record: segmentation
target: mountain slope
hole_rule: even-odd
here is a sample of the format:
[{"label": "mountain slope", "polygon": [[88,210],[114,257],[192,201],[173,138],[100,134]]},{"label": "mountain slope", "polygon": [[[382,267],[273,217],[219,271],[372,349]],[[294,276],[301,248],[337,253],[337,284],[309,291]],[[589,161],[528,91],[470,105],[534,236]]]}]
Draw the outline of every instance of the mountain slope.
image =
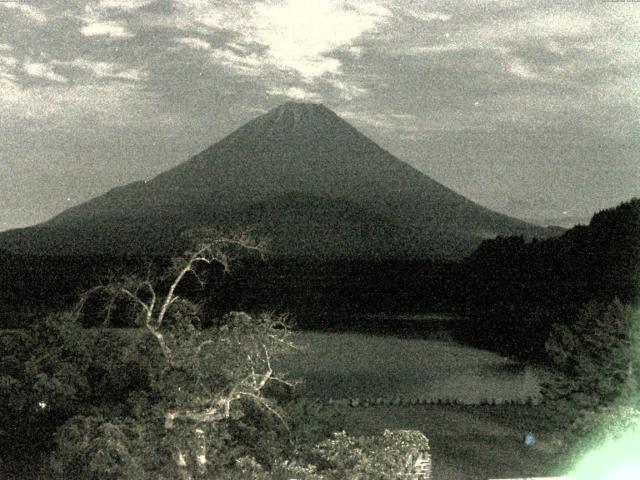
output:
[{"label": "mountain slope", "polygon": [[[189,160],[149,181],[129,184],[68,210],[39,226],[0,234],[0,246],[16,251],[54,251],[85,252],[147,251],[170,248],[180,230],[200,224],[232,225],[242,223],[258,223],[260,231],[273,237],[279,253],[290,255],[306,254],[313,249],[321,256],[389,256],[408,254],[456,257],[466,254],[483,239],[497,235],[545,236],[549,231],[483,208],[431,179],[388,153],[321,104],[287,103],[253,120]],[[324,225],[320,236],[314,225]]]}]

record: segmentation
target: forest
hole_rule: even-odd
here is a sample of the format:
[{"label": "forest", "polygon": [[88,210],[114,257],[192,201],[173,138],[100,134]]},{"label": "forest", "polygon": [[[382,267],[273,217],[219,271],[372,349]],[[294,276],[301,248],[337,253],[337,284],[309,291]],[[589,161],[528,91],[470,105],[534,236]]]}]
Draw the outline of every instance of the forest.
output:
[{"label": "forest", "polygon": [[229,234],[202,229],[185,234],[185,250],[166,257],[28,257],[2,252],[2,333],[0,337],[0,468],[6,478],[390,478],[406,464],[406,453],[428,459],[429,440],[413,431],[396,431],[374,436],[352,436],[340,433],[348,423],[344,409],[302,396],[295,382],[271,367],[297,349],[292,331],[371,333],[423,339],[431,327],[420,322],[389,321],[412,313],[436,312],[458,317],[450,332],[455,342],[498,353],[523,364],[541,366],[551,373],[542,386],[543,401],[534,412],[555,430],[565,452],[576,452],[623,412],[632,424],[637,418],[640,375],[636,299],[640,269],[640,199],[635,199],[595,214],[589,225],[575,227],[556,238],[528,241],[518,236],[485,240],[475,252],[461,262],[388,260],[314,262],[307,259],[268,258],[268,246],[244,232]]}]

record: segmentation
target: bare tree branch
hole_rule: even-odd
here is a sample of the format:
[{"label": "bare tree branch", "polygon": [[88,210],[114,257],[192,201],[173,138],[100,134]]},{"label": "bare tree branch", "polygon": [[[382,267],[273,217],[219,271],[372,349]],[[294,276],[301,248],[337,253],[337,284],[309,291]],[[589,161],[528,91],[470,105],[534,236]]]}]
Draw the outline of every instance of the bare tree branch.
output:
[{"label": "bare tree branch", "polygon": [[[249,399],[277,417],[288,428],[282,415],[264,395],[263,391],[271,380],[291,386],[291,383],[274,375],[271,363],[271,356],[294,346],[288,339],[287,317],[269,314],[254,318],[242,312],[231,312],[229,323],[221,328],[217,337],[203,340],[200,332],[192,336],[193,331],[177,329],[178,333],[166,328],[168,316],[173,313],[186,313],[189,322],[197,317],[198,305],[180,297],[177,292],[185,277],[191,273],[203,287],[205,281],[197,269],[202,266],[220,265],[225,272],[229,271],[236,250],[256,252],[264,259],[265,243],[255,241],[248,230],[225,235],[210,229],[199,229],[186,234],[193,242],[194,248],[174,260],[170,269],[166,294],[159,292],[150,278],[151,264],[147,266],[147,278],[126,277],[93,288],[82,294],[77,309],[79,313],[91,295],[102,291],[109,296],[105,322],[109,322],[116,300],[120,296],[127,298],[140,310],[142,318],[141,325],[156,339],[166,363],[159,371],[159,377],[173,383],[167,392],[180,391],[181,375],[176,376],[177,368],[185,368],[185,390],[174,398],[169,396],[168,407],[164,414],[164,429],[173,430],[179,420],[194,423],[190,428],[201,437],[205,432],[197,425],[218,422],[230,416],[232,406],[242,399]],[[206,461],[206,450],[189,453],[179,447],[176,458],[179,469],[187,469],[187,456],[194,453],[201,467]],[[223,365],[215,374],[211,374],[212,362],[219,361],[218,350],[237,356],[222,360]],[[203,349],[211,347],[211,355],[203,355]]]}]

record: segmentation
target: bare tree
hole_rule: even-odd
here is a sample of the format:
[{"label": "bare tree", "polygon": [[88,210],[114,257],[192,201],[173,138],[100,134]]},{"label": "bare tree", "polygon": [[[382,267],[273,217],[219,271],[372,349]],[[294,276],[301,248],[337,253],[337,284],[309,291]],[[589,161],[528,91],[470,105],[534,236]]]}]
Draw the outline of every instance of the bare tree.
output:
[{"label": "bare tree", "polygon": [[183,478],[192,478],[192,468],[202,473],[206,471],[208,462],[206,444],[210,425],[231,417],[233,406],[243,399],[254,403],[284,421],[276,405],[264,395],[265,387],[271,382],[290,383],[274,374],[270,359],[294,347],[290,340],[286,317],[267,314],[253,317],[243,312],[233,312],[226,316],[222,326],[210,332],[194,327],[194,319],[199,313],[199,305],[176,294],[182,282],[191,274],[203,285],[202,267],[217,264],[227,273],[236,255],[249,251],[264,255],[265,246],[245,232],[227,235],[208,229],[189,231],[188,236],[194,247],[173,260],[167,274],[169,281],[162,290],[154,279],[130,276],[95,287],[82,294],[77,313],[92,294],[105,291],[109,298],[106,307],[107,322],[117,298],[126,297],[137,307],[139,325],[154,338],[162,355],[157,384],[163,395],[162,406],[165,432],[179,431],[174,452],[176,464]]}]

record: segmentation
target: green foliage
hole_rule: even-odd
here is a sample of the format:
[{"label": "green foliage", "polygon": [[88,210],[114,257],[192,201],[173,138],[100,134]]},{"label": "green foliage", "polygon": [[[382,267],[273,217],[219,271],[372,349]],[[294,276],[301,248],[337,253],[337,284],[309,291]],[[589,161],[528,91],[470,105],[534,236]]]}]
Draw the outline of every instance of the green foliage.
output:
[{"label": "green foliage", "polygon": [[640,405],[633,406],[618,403],[593,411],[582,411],[564,435],[565,442],[569,445],[572,452],[582,453],[603,444],[608,441],[617,439],[623,434],[633,431],[640,431]]},{"label": "green foliage", "polygon": [[3,374],[0,378],[0,445],[3,457],[9,460],[16,456],[32,454],[47,445],[56,429],[69,416],[74,414],[90,393],[90,383],[87,375],[92,339],[82,334],[82,329],[69,314],[51,315],[18,336],[12,336],[15,343],[4,342],[0,359]]},{"label": "green foliage", "polygon": [[320,443],[314,453],[320,457],[319,463],[326,478],[340,478],[376,480],[385,480],[396,477],[399,473],[411,471],[409,464],[421,454],[428,456],[429,445],[427,440],[421,433],[414,431],[394,431],[385,430],[382,435],[367,437],[350,437],[343,432],[334,434],[333,438]]},{"label": "green foliage", "polygon": [[[223,320],[221,328],[209,332],[196,328],[183,315],[172,316],[164,333],[175,354],[175,368],[169,368],[154,339],[143,329],[84,329],[73,315],[65,314],[51,316],[22,336],[23,344],[4,345],[1,361],[5,368],[0,379],[2,419],[0,435],[4,452],[28,453],[8,448],[22,443],[45,450],[51,449],[51,474],[59,478],[156,478],[162,474],[171,479],[177,476],[172,452],[179,446],[186,452],[200,448],[194,442],[194,421],[177,421],[174,429],[165,429],[165,415],[168,410],[199,410],[210,398],[222,395],[244,378],[248,378],[259,363],[248,364],[240,359],[250,356],[261,358],[266,347],[272,356],[287,347],[280,334],[280,324],[265,316],[256,319],[240,313],[232,313]],[[218,424],[200,425],[207,437],[210,468],[217,469],[229,464],[238,456],[266,452],[261,460],[268,464],[296,443],[288,435],[304,436],[301,419],[295,418],[296,426],[285,428],[282,420],[286,415],[276,404],[275,398],[266,397],[256,404],[249,401],[234,403],[229,419]],[[250,428],[254,436],[246,434]]]},{"label": "green foliage", "polygon": [[68,411],[73,409],[89,395],[90,388],[87,372],[92,356],[93,339],[85,334],[82,328],[70,314],[60,314],[51,316],[35,326],[31,332],[34,349],[29,359],[25,364],[25,373],[28,378],[35,379],[31,386],[33,403],[45,402],[52,411]]},{"label": "green foliage", "polygon": [[78,416],[73,417],[58,430],[55,440],[55,447],[50,460],[51,472],[56,478],[65,479],[77,478],[90,480],[132,478],[138,479],[153,478],[150,471],[157,470],[158,466],[151,464],[162,458],[161,452],[156,451],[157,445],[153,433],[146,430],[149,424],[130,419],[97,415],[92,417]]},{"label": "green foliage", "polygon": [[62,313],[51,315],[24,331],[3,333],[0,360],[3,373],[0,377],[0,448],[7,463],[19,463],[51,450],[57,430],[71,418],[78,415],[92,415],[96,412],[107,412],[111,415],[119,415],[132,406],[128,400],[150,384],[151,372],[149,362],[154,357],[145,338],[122,335],[120,330],[100,329],[84,329],[74,315]]},{"label": "green foliage", "polygon": [[638,398],[638,364],[636,331],[639,326],[632,309],[616,299],[608,304],[591,302],[582,309],[577,320],[569,325],[555,325],[547,344],[547,350],[554,369],[554,375],[543,387],[543,394],[552,419],[560,425],[567,426],[583,417],[588,412],[594,412],[611,405],[625,397],[629,399]]},{"label": "green foliage", "polygon": [[250,480],[282,480],[294,478],[305,480],[336,480],[340,479],[361,480],[386,480],[400,478],[413,478],[406,474],[414,473],[414,464],[418,458],[424,459],[425,465],[424,480],[429,478],[431,469],[428,440],[418,431],[393,431],[385,430],[381,435],[362,437],[352,437],[343,432],[337,432],[332,437],[317,444],[306,457],[293,460],[281,460],[268,471],[251,457],[243,457],[238,460],[233,471],[219,477],[224,479],[239,478]]},{"label": "green foliage", "polygon": [[[165,410],[169,408],[196,408],[208,384],[210,391],[225,390],[233,378],[246,375],[248,371],[238,359],[241,355],[257,354],[247,339],[257,342],[273,327],[266,316],[254,321],[246,314],[232,313],[223,320],[223,327],[214,331],[200,331],[177,321],[171,322],[168,337],[175,348],[178,369],[166,369],[164,361],[153,341],[146,342],[150,335],[134,330],[78,330],[69,317],[58,317],[62,325],[49,321],[45,327],[60,333],[47,347],[55,352],[63,350],[86,363],[86,368],[77,376],[90,387],[82,396],[78,396],[75,408],[69,411],[66,422],[55,433],[50,463],[51,473],[56,478],[176,478],[180,476],[173,460],[175,448],[180,447],[184,452],[195,451],[200,447],[194,442],[193,423],[184,422],[169,430],[163,428]],[[291,395],[290,391],[271,388],[264,402],[274,409],[278,400],[283,405],[278,410],[284,422],[259,404],[248,402],[237,402],[230,418],[217,424],[200,424],[207,438],[208,469],[199,476],[206,478],[214,472],[226,472],[240,456],[255,458],[268,469],[279,468],[283,458],[290,458],[295,452],[309,448],[342,426],[338,416],[330,409]],[[78,345],[81,354],[89,344],[93,356],[88,359],[72,352],[69,339],[77,339],[78,331],[83,333],[85,342]],[[202,347],[203,363],[188,362],[189,342]],[[193,459],[187,456],[188,468],[197,472]],[[97,396],[101,394],[105,397],[99,402]],[[124,343],[123,338],[136,339]]]},{"label": "green foliage", "polygon": [[[25,376],[25,363],[30,356],[30,351],[34,346],[28,333],[23,330],[19,331],[17,330],[11,331],[5,330],[0,332],[0,408],[4,411],[19,411],[25,408],[28,400],[24,395],[24,386],[22,380]],[[0,416],[4,420],[7,414]]]}]

